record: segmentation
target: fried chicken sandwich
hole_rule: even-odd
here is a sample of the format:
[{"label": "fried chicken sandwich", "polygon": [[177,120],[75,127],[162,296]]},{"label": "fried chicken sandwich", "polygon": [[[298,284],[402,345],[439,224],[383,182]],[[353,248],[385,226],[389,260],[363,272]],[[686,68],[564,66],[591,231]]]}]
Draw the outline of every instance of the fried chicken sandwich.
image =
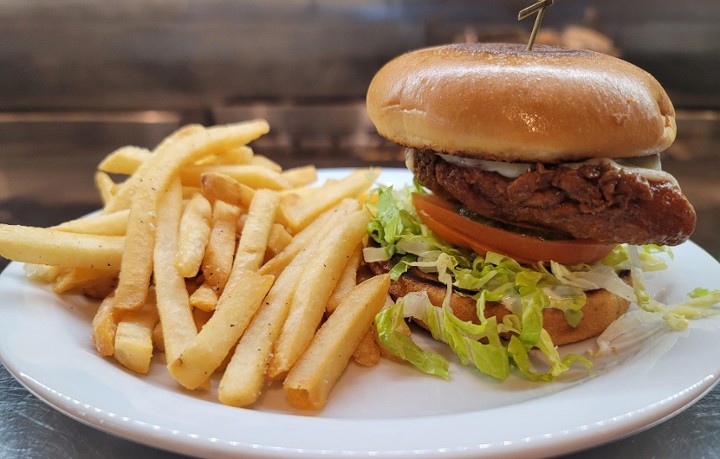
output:
[{"label": "fried chicken sandwich", "polygon": [[[528,52],[522,44],[457,44],[423,49],[402,55],[386,64],[372,80],[367,95],[367,111],[381,136],[406,148],[407,164],[417,183],[413,190],[383,189],[378,192],[376,215],[370,233],[377,247],[365,251],[374,272],[393,272],[392,296],[397,299],[419,292],[436,307],[429,313],[423,309],[415,318],[435,334],[452,334],[437,322],[475,323],[478,346],[490,346],[498,335],[518,367],[530,349],[540,348],[551,361],[549,348],[597,336],[643,294],[640,280],[631,276],[640,272],[643,259],[652,259],[652,253],[686,241],[695,228],[696,214],[672,175],[660,169],[660,155],[674,140],[676,131],[674,107],[660,83],[647,72],[618,58],[590,51],[538,46]],[[445,342],[459,337],[443,336]]]}]

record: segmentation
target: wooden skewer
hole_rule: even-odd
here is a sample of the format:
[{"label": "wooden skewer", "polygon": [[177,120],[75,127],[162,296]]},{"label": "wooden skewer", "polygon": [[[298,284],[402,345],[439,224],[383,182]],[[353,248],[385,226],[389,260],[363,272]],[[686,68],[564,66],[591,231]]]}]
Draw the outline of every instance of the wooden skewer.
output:
[{"label": "wooden skewer", "polygon": [[521,10],[518,14],[518,21],[522,20],[533,14],[537,14],[531,34],[528,42],[527,49],[528,51],[532,50],[538,30],[539,30],[546,8],[553,5],[554,0],[538,0],[537,2]]}]

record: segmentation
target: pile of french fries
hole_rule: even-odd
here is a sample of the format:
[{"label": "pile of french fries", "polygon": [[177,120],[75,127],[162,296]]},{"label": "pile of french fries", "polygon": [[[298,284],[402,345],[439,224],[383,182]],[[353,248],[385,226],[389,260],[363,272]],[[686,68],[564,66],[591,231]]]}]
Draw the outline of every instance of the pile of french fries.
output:
[{"label": "pile of french fries", "polygon": [[98,299],[99,307],[91,325],[93,343],[101,356],[110,357],[128,369],[141,374],[148,373],[153,357],[164,358],[169,374],[186,390],[205,390],[216,384],[219,400],[226,405],[248,406],[257,401],[266,385],[281,381],[289,403],[296,408],[316,410],[325,406],[329,393],[351,358],[363,365],[374,365],[381,355],[373,333],[372,320],[388,299],[389,276],[375,276],[358,284],[356,280],[369,215],[362,202],[379,171],[360,168],[342,179],[315,186],[317,171],[311,166],[285,170],[269,159],[253,153],[248,144],[270,130],[265,120],[210,127],[189,124],[171,135],[152,151],[128,146],[110,153],[98,166],[95,181],[104,205],[99,212],[49,228],[0,224],[0,256],[24,263],[28,278],[50,284],[57,293],[77,291]]}]

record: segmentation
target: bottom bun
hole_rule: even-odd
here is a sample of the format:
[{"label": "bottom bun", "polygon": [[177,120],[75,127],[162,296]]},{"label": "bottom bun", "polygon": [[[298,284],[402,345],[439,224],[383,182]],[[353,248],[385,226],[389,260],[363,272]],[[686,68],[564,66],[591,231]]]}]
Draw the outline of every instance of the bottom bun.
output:
[{"label": "bottom bun", "polygon": [[[567,323],[561,310],[549,308],[543,310],[543,325],[556,346],[573,343],[597,336],[603,332],[610,324],[628,310],[630,302],[604,289],[599,289],[586,292],[586,303],[583,307],[583,317],[577,326],[573,327]],[[395,300],[409,293],[419,291],[426,291],[431,303],[436,306],[441,306],[446,294],[446,286],[438,281],[436,277],[422,272],[416,268],[412,268],[397,280],[392,282],[390,288],[390,294]],[[477,323],[476,302],[472,298],[453,293],[451,297],[450,305],[455,315],[462,320]],[[499,302],[487,302],[485,309],[486,317],[496,316],[499,324],[505,315],[511,313]],[[370,263],[370,269],[377,274],[386,272],[392,267],[392,263]]]}]

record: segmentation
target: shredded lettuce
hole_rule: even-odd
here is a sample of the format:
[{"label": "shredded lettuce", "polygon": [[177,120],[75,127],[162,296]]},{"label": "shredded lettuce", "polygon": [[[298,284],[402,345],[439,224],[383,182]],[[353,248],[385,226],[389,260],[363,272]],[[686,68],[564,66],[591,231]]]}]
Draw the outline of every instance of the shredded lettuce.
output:
[{"label": "shredded lettuce", "polygon": [[[411,193],[424,191],[418,184],[397,189],[383,186],[376,189],[368,207],[373,216],[366,230],[376,246],[364,251],[366,261],[387,261],[398,255],[399,260],[390,271],[392,279],[396,279],[412,267],[437,276],[448,288],[442,307],[433,306],[425,292],[408,294],[376,316],[376,325],[381,342],[391,352],[426,373],[449,378],[447,359],[434,352],[421,349],[413,340],[405,319],[412,318],[423,323],[435,339],[448,345],[463,364],[475,366],[480,372],[500,380],[506,379],[515,369],[532,381],[550,381],[563,374],[575,363],[589,369],[592,363],[583,356],[572,354],[561,357],[549,334],[543,327],[543,309],[550,308],[561,310],[570,326],[576,326],[582,318],[587,291],[602,288],[637,304],[644,310],[660,314],[668,325],[676,330],[684,328],[688,319],[720,312],[711,306],[720,303],[720,292],[699,289],[691,293],[689,300],[675,305],[665,305],[653,299],[646,288],[643,273],[663,269],[668,265],[660,255],[673,256],[668,248],[652,245],[638,247],[623,245],[616,247],[602,262],[592,265],[566,266],[555,262],[524,267],[511,258],[492,252],[482,255],[447,244],[422,223],[411,203]],[[477,323],[463,321],[454,315],[448,303],[453,290],[474,299],[477,307]],[[501,303],[508,311],[500,324],[494,317],[485,318],[484,310],[487,301]],[[541,369],[530,357],[540,353]],[[621,276],[622,272],[631,272],[630,284]]]},{"label": "shredded lettuce", "polygon": [[427,374],[439,376],[445,379],[449,378],[449,365],[446,359],[439,354],[421,349],[411,338],[409,329],[404,321],[404,301],[398,301],[395,305],[384,309],[376,316],[375,320],[379,338],[383,345],[396,356],[410,363],[420,370]]},{"label": "shredded lettuce", "polygon": [[663,253],[672,258],[672,253],[669,248],[652,245],[638,246],[622,245],[615,248],[613,252],[602,262],[607,263],[611,256],[613,261],[622,268],[630,270],[632,286],[635,296],[631,299],[643,310],[660,315],[668,326],[675,330],[685,330],[688,326],[688,320],[697,319],[718,314],[720,310],[716,306],[720,305],[720,290],[713,290],[702,288],[697,288],[688,294],[690,299],[673,304],[666,304],[653,298],[648,291],[644,279],[643,272],[654,271],[667,268],[665,262],[654,254]]},{"label": "shredded lettuce", "polygon": [[376,318],[376,322],[381,342],[396,355],[406,360],[425,373],[432,374],[447,378],[449,363],[437,353],[423,350],[407,335],[409,329],[402,328],[402,318],[413,318],[422,322],[426,325],[435,339],[445,343],[457,354],[464,365],[472,364],[482,372],[499,379],[505,379],[511,371],[506,348],[502,344],[495,318],[487,319],[480,324],[462,321],[455,316],[447,305],[440,308],[433,306],[425,292],[411,293],[400,299],[392,306],[381,311]]}]

